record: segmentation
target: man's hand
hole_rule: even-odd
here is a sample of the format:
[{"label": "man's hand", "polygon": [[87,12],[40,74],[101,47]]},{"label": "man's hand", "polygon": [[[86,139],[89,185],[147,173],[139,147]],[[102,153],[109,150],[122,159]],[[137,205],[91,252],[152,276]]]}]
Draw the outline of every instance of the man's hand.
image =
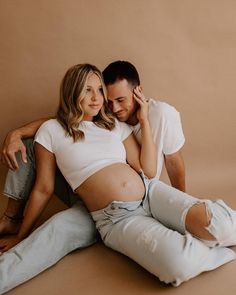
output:
[{"label": "man's hand", "polygon": [[22,141],[22,138],[30,138],[34,137],[39,127],[46,121],[54,117],[49,117],[47,118],[39,119],[29,123],[10,132],[9,132],[4,141],[1,152],[0,153],[0,158],[1,162],[5,164],[6,166],[12,170],[15,170],[19,168],[16,158],[15,154],[20,151],[23,162],[27,163],[26,149]]},{"label": "man's hand", "polygon": [[140,107],[138,111],[137,112],[137,118],[139,121],[141,123],[146,120],[148,120],[148,101],[145,97],[142,91],[140,86],[138,86],[134,88],[134,92],[133,90],[135,100],[137,101]]},{"label": "man's hand", "polygon": [[8,236],[4,238],[0,239],[0,256],[5,252],[12,248],[13,247],[21,241],[23,239],[21,239],[16,235],[10,235],[12,236]]},{"label": "man's hand", "polygon": [[26,149],[21,138],[21,137],[17,131],[11,131],[13,132],[9,132],[4,141],[2,148],[0,157],[2,163],[12,170],[15,170],[19,168],[16,158],[16,153],[20,151],[23,162],[27,163],[27,160]]}]

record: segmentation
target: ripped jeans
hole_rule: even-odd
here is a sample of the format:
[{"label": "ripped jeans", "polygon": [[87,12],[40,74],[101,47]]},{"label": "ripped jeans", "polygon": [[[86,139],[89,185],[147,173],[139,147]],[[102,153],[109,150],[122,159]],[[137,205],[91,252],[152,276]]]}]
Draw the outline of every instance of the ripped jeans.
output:
[{"label": "ripped jeans", "polygon": [[[235,255],[234,251],[224,246],[236,245],[236,213],[221,200],[215,202],[208,200],[201,200],[175,189],[159,181],[154,179],[149,182],[148,179],[144,178],[146,189],[144,200],[128,202],[114,201],[105,208],[91,213],[105,245],[131,258],[150,272],[166,283],[170,283],[174,286],[177,286],[202,272],[214,269],[234,259]],[[195,204],[204,202],[211,217],[211,221],[208,230],[216,239],[216,241],[206,241],[198,239],[186,231],[185,226],[185,218],[189,208]]]}]

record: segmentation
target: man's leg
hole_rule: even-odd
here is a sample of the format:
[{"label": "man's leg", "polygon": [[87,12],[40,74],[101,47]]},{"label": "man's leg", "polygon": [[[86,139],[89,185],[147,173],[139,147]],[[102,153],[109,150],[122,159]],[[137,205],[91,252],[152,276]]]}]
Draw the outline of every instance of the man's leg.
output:
[{"label": "man's leg", "polygon": [[35,181],[35,160],[33,148],[33,143],[32,139],[28,139],[24,141],[27,152],[28,162],[26,163],[23,162],[19,153],[16,156],[19,165],[19,169],[16,171],[9,170],[7,174],[5,185],[4,189],[3,194],[7,196],[8,200],[7,207],[3,215],[0,219],[0,235],[7,234],[12,234],[17,232],[21,223],[23,218],[23,214],[26,202],[29,196]]},{"label": "man's leg", "polygon": [[7,208],[4,213],[2,217],[0,217],[0,236],[2,235],[9,234],[13,234],[17,233],[21,224],[23,217],[23,213],[25,206],[25,202],[23,201],[17,201],[13,199],[9,198]]},{"label": "man's leg", "polygon": [[58,168],[56,170],[55,182],[55,186],[54,193],[63,203],[69,207],[70,207],[75,204],[78,200],[78,195],[75,193],[73,191]]},{"label": "man's leg", "polygon": [[58,213],[52,217],[40,227],[34,231],[31,235],[7,252],[0,256],[0,294],[5,292],[30,279],[54,264],[68,253],[76,249],[86,247],[97,241],[97,232],[93,221],[83,204],[79,201],[71,208]]}]

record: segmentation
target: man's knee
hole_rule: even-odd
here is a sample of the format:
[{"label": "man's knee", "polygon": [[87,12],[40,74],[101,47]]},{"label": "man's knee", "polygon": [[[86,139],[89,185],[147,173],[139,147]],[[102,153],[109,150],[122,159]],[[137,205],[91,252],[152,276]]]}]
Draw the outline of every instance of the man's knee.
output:
[{"label": "man's knee", "polygon": [[35,161],[35,157],[33,143],[33,138],[26,138],[28,139],[23,139],[23,142],[25,146],[26,150],[27,157],[30,162],[34,163]]}]

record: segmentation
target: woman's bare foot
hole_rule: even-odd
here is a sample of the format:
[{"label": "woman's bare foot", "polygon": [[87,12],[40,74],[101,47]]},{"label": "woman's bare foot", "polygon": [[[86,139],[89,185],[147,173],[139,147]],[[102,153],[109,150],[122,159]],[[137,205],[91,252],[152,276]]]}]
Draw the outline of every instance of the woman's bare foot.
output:
[{"label": "woman's bare foot", "polygon": [[4,213],[2,217],[0,219],[0,236],[8,234],[16,234],[18,231],[22,222],[23,217],[16,217],[10,216]]}]

